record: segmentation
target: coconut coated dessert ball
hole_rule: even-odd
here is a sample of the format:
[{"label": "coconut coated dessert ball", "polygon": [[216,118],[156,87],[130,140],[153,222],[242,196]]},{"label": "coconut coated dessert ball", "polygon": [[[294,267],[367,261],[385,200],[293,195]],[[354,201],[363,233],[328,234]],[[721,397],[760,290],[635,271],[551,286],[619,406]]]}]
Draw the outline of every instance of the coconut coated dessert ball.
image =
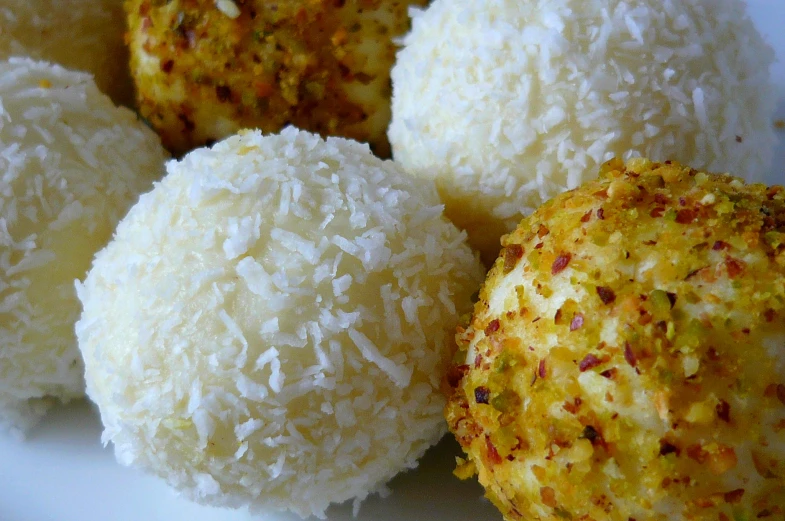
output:
[{"label": "coconut coated dessert ball", "polygon": [[470,240],[490,262],[499,254],[499,238],[544,201],[592,177],[604,160],[640,155],[657,160],[675,159],[710,171],[734,171],[758,181],[770,162],[774,142],[771,119],[775,105],[768,69],[775,56],[755,30],[740,0],[659,1],[655,0],[492,0],[479,2],[436,0],[427,11],[417,13],[393,71],[393,115],[389,133],[395,159],[412,174],[435,179],[451,220],[468,231]]},{"label": "coconut coated dessert ball", "polygon": [[95,253],[107,243],[115,226],[141,192],[148,189],[163,170],[165,152],[157,136],[126,109],[118,108],[96,88],[91,76],[28,59],[15,58],[0,62],[0,283],[0,346],[0,426],[19,432],[32,425],[54,399],[66,401],[84,394],[83,369],[73,330],[80,311],[73,280],[84,277]]},{"label": "coconut coated dessert ball", "polygon": [[98,256],[79,294],[85,309],[76,329],[85,363],[88,394],[98,404],[105,427],[104,440],[113,442],[119,462],[153,472],[197,502],[222,506],[287,509],[303,516],[322,516],[330,503],[365,497],[402,470],[414,467],[419,456],[446,431],[442,414],[445,401],[439,390],[449,356],[448,345],[459,315],[471,309],[470,297],[482,281],[480,262],[465,243],[465,236],[443,217],[434,186],[413,181],[392,164],[373,157],[367,146],[335,137],[326,140],[290,127],[278,135],[264,137],[258,132],[246,132],[168,164],[168,175],[128,213],[110,244]]},{"label": "coconut coated dessert ball", "polygon": [[449,374],[453,391],[446,414],[450,427],[470,458],[458,471],[466,477],[476,469],[488,495],[508,519],[706,520],[755,519],[785,513],[785,188],[750,184],[726,175],[711,175],[676,164],[637,159],[625,164],[615,159],[602,167],[600,179],[550,200],[503,240],[503,249],[487,279],[469,326],[458,330],[459,364]]},{"label": "coconut coated dessert ball", "polygon": [[82,70],[93,74],[100,90],[110,96],[118,104],[129,104],[133,102],[133,83],[130,76],[128,51],[124,43],[125,19],[122,0],[3,0],[0,6],[0,60],[13,56],[28,56],[35,59],[50,61],[71,69]]},{"label": "coconut coated dessert ball", "polygon": [[228,136],[243,128],[259,128],[266,132],[277,132],[289,124],[324,135],[338,135],[369,143],[378,156],[387,157],[391,154],[386,132],[390,119],[390,72],[397,48],[393,40],[409,29],[408,5],[425,6],[428,0],[292,0],[285,2],[216,0],[178,0],[162,2],[151,0],[132,0],[127,2],[133,70],[141,112],[163,136],[164,143],[178,154]]}]

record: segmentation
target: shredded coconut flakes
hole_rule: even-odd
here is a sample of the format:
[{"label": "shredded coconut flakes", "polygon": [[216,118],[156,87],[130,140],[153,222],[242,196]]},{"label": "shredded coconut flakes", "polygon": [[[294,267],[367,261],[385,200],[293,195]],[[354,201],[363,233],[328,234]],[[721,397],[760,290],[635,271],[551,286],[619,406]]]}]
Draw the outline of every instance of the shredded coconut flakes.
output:
[{"label": "shredded coconut flakes", "polygon": [[[101,409],[107,439],[113,441],[118,460],[153,471],[195,500],[215,505],[289,509],[303,516],[322,516],[331,503],[368,497],[402,469],[414,467],[425,449],[444,434],[443,399],[438,389],[447,347],[446,339],[482,279],[482,268],[460,232],[442,217],[434,186],[405,177],[395,165],[374,158],[367,147],[338,138],[323,139],[291,128],[274,137],[248,132],[168,164],[169,175],[136,205],[118,227],[115,240],[99,254],[80,294],[85,311],[76,328],[87,369],[88,393]],[[130,352],[139,353],[142,378],[133,377],[124,361]],[[180,320],[163,330],[173,314],[199,317],[195,322]],[[204,236],[216,237],[206,248]],[[128,403],[145,404],[129,410]]]}]

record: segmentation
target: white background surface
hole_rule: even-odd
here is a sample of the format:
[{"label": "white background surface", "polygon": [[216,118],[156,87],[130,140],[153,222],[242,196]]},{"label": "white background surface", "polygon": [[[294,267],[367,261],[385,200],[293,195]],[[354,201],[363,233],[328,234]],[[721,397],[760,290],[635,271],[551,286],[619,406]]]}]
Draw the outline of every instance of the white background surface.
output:
[{"label": "white background surface", "polygon": [[[115,464],[111,449],[103,449],[99,442],[101,430],[100,422],[88,404],[80,403],[52,412],[23,444],[0,436],[0,521],[296,521],[297,517],[284,514],[250,516],[247,512],[215,509],[195,505],[179,498],[158,480]],[[501,517],[489,503],[481,498],[482,490],[476,483],[459,481],[451,475],[455,456],[460,452],[457,444],[448,437],[426,455],[419,469],[400,476],[391,483],[392,495],[386,499],[372,498],[364,503],[357,521],[416,521],[420,520],[479,521],[500,521]],[[750,12],[762,32],[777,52],[780,60],[773,68],[772,73],[783,97],[776,118],[785,120],[785,0],[749,0]],[[785,133],[779,132],[781,143],[768,183],[785,184]],[[330,509],[329,520],[352,520],[350,504]]]}]

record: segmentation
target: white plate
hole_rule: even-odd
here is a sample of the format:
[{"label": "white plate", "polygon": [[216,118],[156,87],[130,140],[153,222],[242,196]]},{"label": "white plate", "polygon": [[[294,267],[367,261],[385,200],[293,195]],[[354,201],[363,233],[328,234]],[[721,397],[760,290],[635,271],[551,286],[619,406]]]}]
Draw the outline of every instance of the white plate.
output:
[{"label": "white plate", "polygon": [[[158,480],[116,464],[111,450],[102,448],[99,441],[101,429],[100,422],[88,404],[80,403],[54,411],[24,444],[0,436],[0,521],[294,521],[300,519],[295,516],[273,513],[266,516],[251,516],[246,512],[201,507],[179,498]],[[418,469],[397,477],[391,484],[392,495],[385,499],[374,497],[363,504],[357,521],[449,520],[454,521],[501,521],[501,515],[482,497],[482,489],[474,482],[461,482],[452,476],[454,457],[461,452],[449,436],[425,455]],[[771,70],[783,96],[776,117],[785,121],[785,32],[781,29],[785,21],[785,2],[781,0],[749,0],[750,11],[760,29],[777,51],[780,61]],[[780,132],[780,145],[768,183],[785,184],[785,132]],[[328,510],[329,520],[353,520],[350,504]]]}]

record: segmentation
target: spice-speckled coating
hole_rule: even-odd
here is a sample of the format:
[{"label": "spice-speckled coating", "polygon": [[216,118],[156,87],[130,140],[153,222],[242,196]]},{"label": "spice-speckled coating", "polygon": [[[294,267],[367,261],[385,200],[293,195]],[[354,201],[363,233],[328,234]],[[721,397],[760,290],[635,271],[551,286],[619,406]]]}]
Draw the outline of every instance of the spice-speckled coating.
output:
[{"label": "spice-speckled coating", "polygon": [[600,178],[545,204],[502,241],[504,247],[485,284],[469,325],[458,330],[458,362],[448,379],[451,398],[445,413],[451,429],[469,456],[455,473],[464,478],[476,471],[489,496],[508,519],[640,520],[723,520],[782,519],[785,514],[785,188],[745,184],[731,176],[704,174],[677,164],[660,164],[637,158],[626,165],[616,159],[602,166]]},{"label": "spice-speckled coating", "polygon": [[140,111],[160,133],[166,145],[178,153],[218,140],[246,127],[260,128],[263,132],[276,132],[289,124],[324,135],[337,135],[370,143],[376,154],[386,158],[391,153],[385,132],[390,119],[390,71],[397,49],[392,39],[403,34],[409,27],[408,6],[424,6],[427,0],[291,0],[287,2],[214,0],[127,0],[126,7],[129,17],[129,40],[132,56],[131,66],[137,87]]}]

